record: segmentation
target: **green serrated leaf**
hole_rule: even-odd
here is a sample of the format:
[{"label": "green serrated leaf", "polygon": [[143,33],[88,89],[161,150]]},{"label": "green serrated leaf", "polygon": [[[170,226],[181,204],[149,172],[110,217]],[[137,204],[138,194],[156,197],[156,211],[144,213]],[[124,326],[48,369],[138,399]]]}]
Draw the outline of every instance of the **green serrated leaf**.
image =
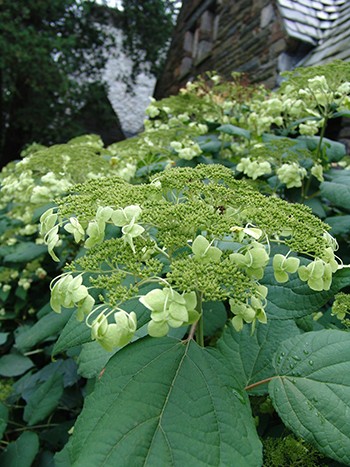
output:
[{"label": "green serrated leaf", "polygon": [[225,124],[218,127],[217,130],[223,133],[231,135],[240,136],[250,140],[251,136],[251,135],[250,131],[244,129],[231,124]]},{"label": "green serrated leaf", "polygon": [[311,290],[306,283],[301,281],[296,274],[290,276],[289,281],[283,284],[277,283],[274,277],[273,269],[270,263],[266,268],[264,276],[260,283],[268,287],[267,304],[266,310],[269,319],[293,319],[308,315],[319,310],[324,305],[338,292],[346,286],[350,285],[350,270],[346,269],[341,269],[334,274],[330,290],[319,292]]},{"label": "green serrated leaf", "polygon": [[350,191],[350,173],[346,173],[346,171],[342,171],[342,176],[338,176],[332,181],[325,181],[320,184],[320,190],[321,196],[327,199],[332,202],[336,206],[347,210],[349,209]]},{"label": "green serrated leaf", "polygon": [[82,377],[87,378],[92,378],[98,376],[107,363],[110,359],[117,351],[113,352],[108,352],[104,349],[101,346],[98,342],[95,341],[91,342],[87,342],[82,345],[82,349],[78,358],[78,372]]},{"label": "green serrated leaf", "polygon": [[211,302],[204,302],[203,305],[204,327],[204,335],[208,336],[212,336],[213,334],[224,326],[227,320],[227,314],[226,309],[223,303],[218,301],[214,302],[210,301]]},{"label": "green serrated leaf", "polygon": [[60,374],[54,374],[54,375],[38,387],[28,400],[24,410],[23,419],[31,426],[44,419],[55,409],[63,393],[63,376]]},{"label": "green serrated leaf", "polygon": [[70,454],[71,442],[71,437],[68,442],[61,451],[55,454],[54,459],[54,466],[57,467],[71,467],[72,465]]},{"label": "green serrated leaf", "polygon": [[31,359],[25,356],[15,353],[11,353],[0,358],[0,376],[11,377],[20,376],[34,366],[34,365]]},{"label": "green serrated leaf", "polygon": [[0,457],[0,465],[8,467],[31,467],[34,460],[39,450],[39,439],[37,434],[30,431],[26,431],[15,441],[9,444],[7,448]]},{"label": "green serrated leaf", "polygon": [[[231,385],[242,390],[247,386],[267,378],[275,374],[275,371],[271,359],[271,355],[273,355],[280,343],[291,336],[298,335],[300,332],[294,320],[268,320],[267,324],[259,324],[252,336],[250,327],[244,326],[242,332],[237,332],[232,325],[227,326],[225,330],[217,344],[217,348],[212,352],[221,354],[223,364],[230,368],[228,373],[231,374],[232,381]],[[267,385],[261,385],[249,391],[249,394],[267,394]]]},{"label": "green serrated leaf", "polygon": [[78,321],[76,317],[76,311],[72,315],[71,312],[72,311],[64,310],[62,314],[68,314],[69,318],[67,323],[60,334],[58,339],[53,349],[52,354],[54,356],[71,348],[91,341],[91,330],[83,323]]},{"label": "green serrated leaf", "polygon": [[309,199],[306,199],[303,204],[309,206],[314,214],[322,219],[324,219],[326,215],[326,211],[325,210],[322,202],[317,198],[313,198]]},{"label": "green serrated leaf", "polygon": [[237,399],[218,377],[221,365],[218,360],[213,361],[206,351],[192,341],[186,344],[170,338],[145,338],[125,348],[110,359],[102,377],[96,385],[95,391],[87,397],[84,409],[75,426],[70,449],[72,464],[76,467],[91,465],[149,466],[162,465],[177,466],[192,465],[198,467],[232,465],[232,460],[241,467],[261,466],[261,446],[254,427],[247,396]]},{"label": "green serrated leaf", "polygon": [[[100,344],[95,341],[89,342],[82,345],[82,348],[77,361],[78,365],[78,374],[86,378],[92,378],[98,376],[106,365],[112,356],[122,348],[116,348],[113,352],[108,352],[100,346]],[[147,324],[138,329],[133,336],[132,341],[133,342],[147,335]],[[181,331],[178,327],[177,329],[172,329],[173,334],[181,334],[180,336],[174,335],[172,337],[182,338],[185,331]]]},{"label": "green serrated leaf", "polygon": [[44,254],[47,253],[47,249],[46,245],[39,245],[32,242],[23,242],[17,244],[13,246],[11,252],[5,255],[3,259],[7,264],[8,262],[15,263],[20,263],[27,262],[31,261]]},{"label": "green serrated leaf", "polygon": [[55,313],[51,313],[48,315],[46,315],[42,318],[30,328],[24,332],[16,336],[15,343],[15,347],[22,352],[27,351],[46,339],[54,336],[63,329],[67,322],[71,314],[67,311],[60,314]]},{"label": "green serrated leaf", "polygon": [[349,119],[350,115],[350,111],[348,110],[342,110],[338,112],[337,112],[332,115],[332,118],[344,117],[348,117]]},{"label": "green serrated leaf", "polygon": [[350,465],[350,425],[349,421],[350,405],[350,333],[336,330],[322,330],[315,332],[311,332],[290,338],[280,345],[275,355],[274,361],[275,371],[278,376],[269,383],[269,392],[274,405],[282,420],[296,435],[301,437],[317,447],[322,453],[346,465]]},{"label": "green serrated leaf", "polygon": [[[336,141],[323,137],[322,139],[322,143],[321,147],[323,151],[325,151],[327,158],[329,162],[336,162],[342,159],[346,154],[346,148],[344,144],[340,142]],[[318,146],[320,140],[320,136],[306,136],[308,137],[299,136],[298,141],[306,143],[306,147],[311,151],[314,151]],[[306,119],[311,121],[312,119]]]},{"label": "green serrated leaf", "polygon": [[323,221],[326,223],[331,227],[331,232],[330,232],[333,236],[337,235],[348,234],[350,233],[350,215],[344,215],[342,216],[338,215],[336,216],[328,217]]},{"label": "green serrated leaf", "polygon": [[222,147],[222,143],[221,141],[213,140],[211,141],[204,142],[199,144],[201,150],[205,153],[215,154],[219,152],[220,151]]}]

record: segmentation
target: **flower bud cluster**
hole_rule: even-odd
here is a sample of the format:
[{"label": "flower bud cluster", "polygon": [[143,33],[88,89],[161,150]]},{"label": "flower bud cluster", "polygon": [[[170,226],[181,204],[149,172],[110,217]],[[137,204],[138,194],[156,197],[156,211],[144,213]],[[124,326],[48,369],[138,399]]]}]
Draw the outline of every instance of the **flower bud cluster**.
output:
[{"label": "flower bud cluster", "polygon": [[[328,290],[333,273],[339,268],[334,255],[336,244],[330,235],[325,233],[326,226],[304,206],[290,204],[280,199],[263,196],[244,182],[235,180],[230,169],[215,164],[167,170],[157,174],[151,183],[135,186],[119,180],[110,179],[98,180],[79,186],[80,192],[60,201],[59,214],[49,211],[42,216],[42,232],[49,236],[49,232],[57,226],[58,215],[62,218],[65,230],[89,247],[82,258],[77,259],[71,267],[72,274],[59,279],[53,288],[52,304],[58,312],[62,306],[79,308],[81,316],[97,310],[87,297],[89,293],[76,271],[89,271],[89,285],[104,292],[100,296],[100,302],[114,310],[133,297],[140,296],[139,300],[150,312],[148,331],[152,337],[166,336],[170,329],[192,324],[201,319],[201,302],[221,300],[229,301],[233,317],[233,325],[239,331],[245,323],[255,324],[267,322],[265,311],[267,290],[260,283],[271,257],[277,283],[286,283],[291,274],[297,274],[313,290]],[[94,322],[93,337],[107,348],[126,342],[133,328],[134,319],[122,314],[106,320],[102,314]],[[289,255],[271,254],[271,242],[283,243],[291,249]],[[105,239],[104,232],[107,222],[120,227],[115,238]],[[156,282],[156,288],[142,296],[142,286]],[[312,256],[312,262],[300,264],[297,254]],[[101,228],[94,237],[93,226]],[[95,211],[97,194],[100,207]],[[77,217],[71,217],[70,212],[75,212]],[[119,326],[118,316],[124,324]]]},{"label": "flower bud cluster", "polygon": [[350,295],[342,292],[341,292],[337,294],[336,294],[334,303],[333,304],[332,308],[332,312],[331,314],[337,318],[339,320],[345,325],[350,328],[350,321],[349,317],[350,313]]}]

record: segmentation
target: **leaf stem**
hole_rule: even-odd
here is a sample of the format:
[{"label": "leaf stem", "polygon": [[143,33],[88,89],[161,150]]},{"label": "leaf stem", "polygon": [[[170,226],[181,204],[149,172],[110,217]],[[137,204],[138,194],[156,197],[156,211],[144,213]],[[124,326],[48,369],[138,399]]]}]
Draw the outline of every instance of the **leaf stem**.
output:
[{"label": "leaf stem", "polygon": [[204,347],[204,322],[203,318],[202,301],[203,296],[202,292],[197,291],[196,294],[197,298],[197,302],[196,309],[200,315],[200,317],[197,323],[196,332],[196,341],[199,346]]},{"label": "leaf stem", "polygon": [[247,386],[244,388],[247,392],[248,391],[260,385],[265,384],[269,382],[275,378],[276,378],[276,376],[272,376],[272,377],[267,378],[263,380],[257,382]]}]

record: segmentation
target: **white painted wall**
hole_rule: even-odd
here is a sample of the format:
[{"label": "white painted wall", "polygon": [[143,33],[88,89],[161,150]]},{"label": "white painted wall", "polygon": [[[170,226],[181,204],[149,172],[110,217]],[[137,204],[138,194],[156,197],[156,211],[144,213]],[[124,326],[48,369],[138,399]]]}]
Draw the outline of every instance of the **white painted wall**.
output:
[{"label": "white painted wall", "polygon": [[[121,46],[118,51],[108,59],[104,74],[104,78],[107,82],[109,86],[109,90],[108,97],[114,110],[118,116],[123,130],[126,136],[131,136],[139,132],[142,128],[145,117],[145,110],[150,102],[150,98],[153,94],[156,81],[155,78],[142,73],[137,76],[136,84],[133,88],[133,93],[128,93],[126,84],[120,80],[120,75],[126,76],[131,74],[132,62],[125,54],[121,52]],[[122,37],[121,31],[115,29],[113,32],[116,36],[116,44],[121,43]]]}]

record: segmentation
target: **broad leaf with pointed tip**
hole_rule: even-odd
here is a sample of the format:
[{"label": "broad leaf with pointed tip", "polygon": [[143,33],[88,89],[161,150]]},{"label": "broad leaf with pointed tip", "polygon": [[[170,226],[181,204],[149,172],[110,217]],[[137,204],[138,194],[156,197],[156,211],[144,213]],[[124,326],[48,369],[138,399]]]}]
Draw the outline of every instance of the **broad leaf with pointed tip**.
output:
[{"label": "broad leaf with pointed tip", "polygon": [[274,405],[284,423],[298,436],[313,444],[324,454],[348,466],[350,462],[350,333],[338,330],[323,330],[292,337],[281,344],[276,352],[274,363],[276,376],[269,384],[269,392]]},{"label": "broad leaf with pointed tip", "polygon": [[91,465],[149,466],[162,465],[178,466],[193,465],[200,467],[232,465],[232,460],[241,467],[258,467],[261,463],[261,445],[256,433],[247,395],[237,398],[219,377],[222,364],[193,342],[186,343],[170,338],[151,339],[145,338],[123,349],[111,358],[101,379],[97,382],[94,392],[86,398],[85,406],[75,426],[69,450],[72,464],[76,467]]},{"label": "broad leaf with pointed tip", "polygon": [[[227,326],[217,344],[217,349],[211,349],[228,369],[228,375],[231,374],[231,385],[242,390],[247,386],[270,377],[276,374],[273,366],[271,357],[277,349],[279,344],[288,338],[295,335],[299,335],[300,331],[293,320],[268,320],[266,324],[258,324],[253,336],[251,333],[251,327],[245,324],[241,332],[237,332],[231,324]],[[257,386],[257,387],[249,391],[249,395],[256,394],[267,394],[267,384]]]},{"label": "broad leaf with pointed tip", "polygon": [[[266,311],[269,319],[293,319],[308,315],[318,311],[324,305],[338,292],[343,288],[350,285],[350,269],[342,269],[334,273],[330,290],[321,292],[311,290],[307,284],[299,279],[296,274],[290,275],[287,283],[282,284],[278,283],[274,277],[273,266],[270,264],[266,267],[264,277],[260,282],[268,288],[267,302]],[[302,264],[308,264],[307,262]]]}]

